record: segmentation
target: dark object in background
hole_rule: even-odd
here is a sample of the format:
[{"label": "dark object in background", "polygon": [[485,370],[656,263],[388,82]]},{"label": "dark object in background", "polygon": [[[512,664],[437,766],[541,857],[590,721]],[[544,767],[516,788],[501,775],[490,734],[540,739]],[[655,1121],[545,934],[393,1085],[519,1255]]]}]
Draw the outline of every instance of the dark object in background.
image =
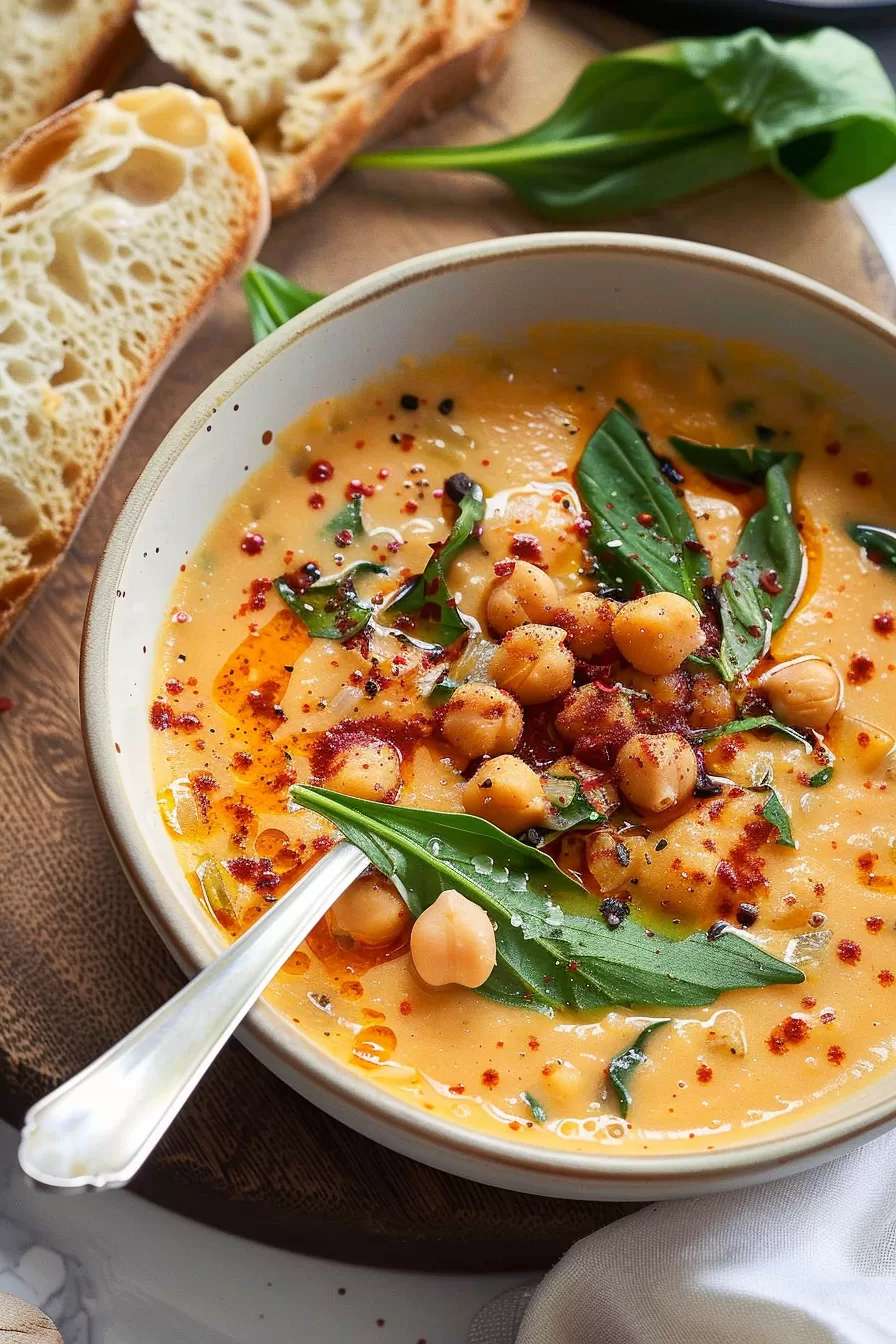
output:
[{"label": "dark object in background", "polygon": [[789,29],[831,24],[847,27],[860,27],[886,23],[896,24],[896,2],[891,0],[825,0],[610,0],[609,7],[629,18],[637,18],[663,31],[714,32],[734,31],[750,23],[762,23],[770,29]]}]

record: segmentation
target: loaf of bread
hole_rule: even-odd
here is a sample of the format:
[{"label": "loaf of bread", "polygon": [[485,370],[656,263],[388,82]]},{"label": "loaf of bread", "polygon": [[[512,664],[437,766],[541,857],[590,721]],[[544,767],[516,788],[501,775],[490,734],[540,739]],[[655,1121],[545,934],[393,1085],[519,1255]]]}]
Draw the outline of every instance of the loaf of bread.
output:
[{"label": "loaf of bread", "polygon": [[104,85],[123,63],[137,43],[129,41],[133,0],[2,0],[0,7],[0,151],[21,133],[87,91]]},{"label": "loaf of bread", "polygon": [[508,34],[524,10],[526,0],[300,0],[192,0],[138,0],[136,22],[155,53],[183,73],[197,88],[219,99],[228,115],[251,135],[267,172],[275,214],[312,200],[361,144],[379,131],[431,115],[469,95],[494,74],[504,56]]},{"label": "loaf of bread", "polygon": [[243,132],[228,123],[217,104],[188,90],[170,85],[128,91],[109,99],[89,98],[62,110],[27,133],[0,155],[0,635],[5,635],[21,607],[67,545],[99,477],[150,388],[219,284],[254,256],[268,228],[269,212],[266,184],[256,153]]}]

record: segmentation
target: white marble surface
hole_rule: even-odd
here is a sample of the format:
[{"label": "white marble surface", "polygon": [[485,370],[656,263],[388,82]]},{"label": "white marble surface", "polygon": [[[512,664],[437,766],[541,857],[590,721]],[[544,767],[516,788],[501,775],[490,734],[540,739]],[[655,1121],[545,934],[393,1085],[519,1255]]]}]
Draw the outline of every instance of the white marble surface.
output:
[{"label": "white marble surface", "polygon": [[[0,1288],[40,1306],[57,1324],[66,1344],[423,1344],[462,1344],[474,1313],[497,1293],[524,1280],[524,1276],[437,1276],[355,1268],[273,1250],[195,1225],[123,1192],[103,1195],[53,1196],[27,1188],[15,1165],[16,1135],[0,1123]],[[890,268],[896,273],[896,169],[853,194],[855,201]],[[892,76],[896,71],[896,34],[874,38]]]}]

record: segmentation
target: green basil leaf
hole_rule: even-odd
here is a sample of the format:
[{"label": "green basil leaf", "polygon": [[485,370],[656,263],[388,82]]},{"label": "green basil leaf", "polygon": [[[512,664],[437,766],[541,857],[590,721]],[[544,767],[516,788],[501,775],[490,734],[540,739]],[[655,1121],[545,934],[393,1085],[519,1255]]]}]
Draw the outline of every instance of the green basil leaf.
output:
[{"label": "green basil leaf", "polygon": [[608,819],[605,814],[595,809],[578,778],[574,776],[563,776],[547,774],[542,777],[543,789],[548,805],[544,828],[550,833],[547,838],[554,838],[556,834],[585,826],[604,824]]},{"label": "green basil leaf", "polygon": [[[421,574],[411,578],[381,612],[380,623],[398,629],[415,642],[431,648],[448,648],[470,632],[470,623],[458,609],[446,577],[451,564],[459,552],[477,532],[484,516],[485,502],[482,487],[475,483],[461,501],[459,514],[445,542],[435,549]],[[395,616],[406,618],[397,622]]]},{"label": "green basil leaf", "polygon": [[702,932],[677,941],[649,931],[630,919],[615,929],[590,914],[591,900],[582,887],[562,872],[542,850],[533,849],[478,817],[373,803],[309,785],[295,785],[290,799],[331,821],[348,841],[358,846],[376,868],[398,886],[416,917],[447,888],[456,889],[487,911],[496,928],[497,967],[479,992],[503,1004],[529,1007],[545,1012],[567,1009],[586,1011],[617,1004],[701,1005],[711,1003],[725,989],[802,982],[802,973],[764,952],[759,946],[732,932],[712,941]]},{"label": "green basil leaf", "polygon": [[720,110],[734,122],[749,127],[751,149],[769,156],[772,166],[816,198],[833,199],[886,170],[896,161],[896,94],[873,49],[843,31],[829,27],[781,41],[756,27],[728,37],[680,41],[677,47],[688,70],[713,94]]},{"label": "green basil leaf", "polygon": [[[586,445],[576,471],[577,488],[593,524],[588,538],[603,578],[630,594],[638,587],[647,592],[675,592],[699,604],[702,580],[710,576],[709,562],[699,543],[691,520],[679,498],[664,479],[657,462],[636,426],[615,407],[607,414]],[[650,516],[651,523],[640,523],[637,518]]]},{"label": "green basil leaf", "polygon": [[357,561],[338,574],[321,578],[300,592],[290,584],[288,575],[280,575],[273,583],[274,589],[289,608],[305,625],[312,637],[346,640],[362,632],[370,621],[373,611],[373,605],[357,593],[354,581],[359,574],[388,574],[388,567],[368,561]]},{"label": "green basil leaf", "polygon": [[539,1124],[543,1124],[547,1122],[548,1117],[547,1112],[543,1105],[529,1092],[523,1092],[522,1096],[529,1108],[534,1121]]},{"label": "green basil leaf", "polygon": [[660,1027],[671,1024],[669,1018],[648,1024],[630,1045],[613,1057],[608,1066],[608,1076],[617,1096],[621,1118],[626,1119],[632,1103],[632,1097],[630,1089],[630,1076],[647,1058],[644,1047],[649,1036]]},{"label": "green basil leaf", "polygon": [[356,540],[365,535],[361,497],[353,496],[338,513],[325,523],[322,530],[327,536],[335,537],[339,532],[348,531],[352,534],[352,540]]},{"label": "green basil leaf", "polygon": [[834,771],[833,765],[828,764],[813,775],[809,781],[809,786],[814,788],[821,787],[827,784],[832,778]]},{"label": "green basil leaf", "polygon": [[375,150],[352,159],[353,167],[487,172],[500,180],[538,214],[572,221],[647,208],[770,165],[815,197],[834,197],[881,173],[896,162],[896,95],[871,48],[844,33],[830,28],[781,41],[756,28],[732,36],[661,43],[605,57],[586,66],[555,113],[525,133],[489,145]]},{"label": "green basil leaf", "polygon": [[857,523],[846,526],[847,534],[861,547],[865,550],[868,556],[874,563],[896,565],[896,532],[880,526],[870,524]]},{"label": "green basil leaf", "polygon": [[304,288],[294,283],[278,272],[260,263],[255,263],[247,269],[242,278],[241,284],[248,304],[253,341],[257,343],[286,322],[322,299],[324,295]]},{"label": "green basil leaf", "polygon": [[770,714],[760,716],[746,717],[712,728],[699,730],[692,736],[701,745],[725,736],[763,729],[771,729],[800,743],[808,754],[813,746],[804,734],[779,720]]},{"label": "green basil leaf", "polygon": [[[801,454],[788,454],[768,468],[765,477],[767,501],[748,521],[738,542],[738,551],[717,590],[722,631],[721,659],[732,679],[747,672],[764,652],[772,633],[780,629],[799,597],[805,578],[805,553],[799,532],[793,520],[790,480],[801,460]],[[770,582],[780,587],[778,593],[766,591]]]},{"label": "green basil leaf", "polygon": [[448,701],[455,690],[457,690],[461,683],[455,681],[450,677],[446,675],[434,684],[432,688],[428,693],[426,697],[431,703],[438,705],[444,704]]},{"label": "green basil leaf", "polygon": [[669,442],[684,460],[704,473],[722,480],[743,484],[762,484],[771,466],[784,463],[795,457],[801,460],[801,455],[751,446],[729,448],[710,445],[676,435],[669,435]]},{"label": "green basil leaf", "polygon": [[762,814],[765,819],[778,830],[778,838],[776,843],[792,848],[797,847],[793,837],[790,819],[777,792],[773,787],[769,787],[769,796],[762,809]]}]

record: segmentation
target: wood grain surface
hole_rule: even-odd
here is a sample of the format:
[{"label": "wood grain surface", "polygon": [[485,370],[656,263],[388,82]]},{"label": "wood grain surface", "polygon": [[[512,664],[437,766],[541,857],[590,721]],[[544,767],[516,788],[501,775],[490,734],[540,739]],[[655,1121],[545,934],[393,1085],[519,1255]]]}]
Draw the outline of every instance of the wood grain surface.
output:
[{"label": "wood grain surface", "polygon": [[[104,483],[67,556],[0,657],[0,693],[15,703],[0,719],[0,1114],[17,1124],[30,1103],[82,1067],[178,988],[182,978],[142,914],[118,866],[95,805],[81,746],[77,701],[78,647],[87,592],[101,549],[128,489],[165,433],[203,387],[249,345],[249,331],[241,295],[224,293],[210,319],[157,388]],[[230,1045],[140,1177],[136,1187],[149,1198],[242,1234],[320,1255],[437,1269],[543,1266],[577,1238],[632,1208],[521,1197],[448,1177],[373,1145],[309,1106],[236,1045]],[[330,290],[378,267],[443,245],[545,228],[489,179],[347,174],[313,207],[278,222],[264,250],[264,260],[316,289]],[[896,294],[879,256],[849,205],[812,203],[775,178],[762,175],[650,214],[612,222],[613,227],[703,240],[749,251],[826,281],[881,313],[896,314]],[[488,140],[521,129],[551,110],[587,58],[640,40],[642,32],[587,6],[537,4],[519,32],[512,60],[501,81],[465,107],[411,136],[419,142]],[[155,82],[171,73],[146,58],[128,82]]]}]

